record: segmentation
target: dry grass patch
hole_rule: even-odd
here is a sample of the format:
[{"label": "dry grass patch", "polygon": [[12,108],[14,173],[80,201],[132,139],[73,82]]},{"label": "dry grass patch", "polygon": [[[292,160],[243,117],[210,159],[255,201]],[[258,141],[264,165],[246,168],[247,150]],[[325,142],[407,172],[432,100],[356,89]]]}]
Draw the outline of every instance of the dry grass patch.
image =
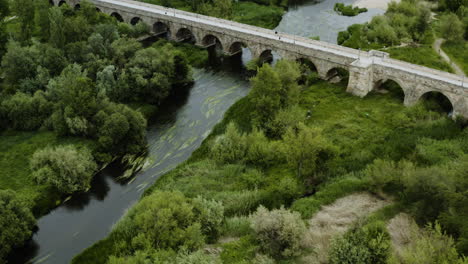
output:
[{"label": "dry grass patch", "polygon": [[320,211],[311,218],[309,222],[309,232],[311,244],[315,251],[315,253],[304,257],[302,260],[303,263],[327,263],[328,253],[332,238],[333,238],[346,232],[352,225],[352,224],[361,219],[391,203],[390,201],[381,199],[366,193],[357,193],[339,199],[327,206],[323,206]]},{"label": "dry grass patch", "polygon": [[411,242],[414,235],[414,231],[419,229],[412,217],[404,213],[400,213],[388,222],[387,229],[390,235],[393,248],[394,252],[397,256],[401,256],[403,251]]}]

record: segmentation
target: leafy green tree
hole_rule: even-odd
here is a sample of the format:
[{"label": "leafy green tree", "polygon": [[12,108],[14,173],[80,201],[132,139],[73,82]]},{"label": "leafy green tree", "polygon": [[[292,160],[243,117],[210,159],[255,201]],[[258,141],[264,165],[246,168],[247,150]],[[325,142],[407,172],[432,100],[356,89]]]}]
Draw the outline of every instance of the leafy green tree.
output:
[{"label": "leafy green tree", "polygon": [[97,128],[97,132],[96,136],[98,140],[101,149],[114,155],[137,154],[142,151],[146,144],[146,120],[141,113],[128,107],[125,105],[105,101],[106,102],[102,102],[103,108],[95,114],[92,120],[93,125]]},{"label": "leafy green tree", "polygon": [[[6,23],[1,18],[0,24],[0,58],[1,58],[5,51],[5,46],[7,42]],[[9,13],[9,7],[8,0],[0,0],[0,17],[3,18],[4,18],[8,17]]]},{"label": "leafy green tree", "polygon": [[207,200],[200,196],[198,196],[192,200],[194,207],[194,213],[198,216],[199,220],[202,225],[202,232],[207,238],[208,242],[214,242],[218,239],[224,218],[224,208],[221,202],[213,200]]},{"label": "leafy green tree", "polygon": [[44,41],[48,41],[50,33],[50,32],[49,9],[50,5],[48,0],[37,0],[34,2],[36,11],[35,14],[35,22],[37,31],[36,34],[40,39]]},{"label": "leafy green tree", "polygon": [[62,10],[58,7],[53,7],[49,9],[50,32],[50,42],[54,47],[59,48],[63,48],[65,44],[65,27],[64,23],[65,19],[62,13]]},{"label": "leafy green tree", "polygon": [[283,95],[281,80],[278,75],[269,64],[264,64],[258,71],[257,75],[253,78],[251,80],[252,89],[250,93],[252,104],[255,105],[255,109],[253,113],[254,121],[257,126],[266,127],[273,119],[276,113],[281,107],[282,93]]},{"label": "leafy green tree", "polygon": [[3,56],[1,65],[3,71],[5,75],[5,79],[6,83],[12,86],[17,86],[20,81],[28,78],[33,79],[36,73],[37,65],[34,55],[32,51],[29,47],[22,47],[18,42],[14,41],[10,41],[7,47],[7,53]]},{"label": "leafy green tree", "polygon": [[19,39],[24,42],[24,41],[28,41],[31,37],[33,32],[34,27],[35,7],[33,0],[16,0],[14,1],[10,1],[12,11],[18,18],[20,25]]},{"label": "leafy green tree", "polygon": [[190,251],[199,249],[204,244],[204,237],[202,233],[202,225],[197,221],[197,217],[193,210],[190,199],[187,198],[179,192],[165,192],[157,191],[145,197],[129,211],[127,215],[118,223],[115,229],[117,235],[121,236],[124,241],[129,241],[129,247],[134,250],[163,249],[169,249],[178,250],[182,248]]},{"label": "leafy green tree", "polygon": [[136,40],[132,38],[121,38],[111,43],[111,48],[112,58],[120,68],[123,68],[128,61],[135,55],[138,50],[142,49],[142,44]]},{"label": "leafy green tree", "polygon": [[16,130],[34,130],[40,128],[44,122],[50,115],[52,111],[52,105],[45,97],[43,91],[38,91],[32,96],[19,92],[0,103],[0,113],[2,111],[10,127]]},{"label": "leafy green tree", "polygon": [[52,117],[52,121],[55,131],[61,134],[65,134],[89,136],[93,134],[94,127],[90,121],[99,108],[98,90],[89,78],[86,77],[86,72],[82,70],[81,66],[73,64],[63,70],[62,74],[49,82],[47,93],[52,100],[57,103],[57,109]]},{"label": "leafy green tree", "polygon": [[36,223],[35,219],[27,203],[16,196],[16,193],[11,190],[0,190],[0,226],[1,224],[0,241],[1,246],[0,249],[0,263],[3,263],[3,260],[12,249],[22,245],[26,240],[30,238],[32,234],[32,230]]},{"label": "leafy green tree", "polygon": [[442,34],[443,37],[449,41],[459,42],[459,41],[463,40],[464,32],[464,26],[463,24],[458,17],[453,13],[449,13],[444,15],[440,18],[440,30]]},{"label": "leafy green tree", "polygon": [[91,152],[86,148],[78,149],[72,145],[65,146],[60,146],[53,148],[49,147],[36,151],[30,161],[32,175],[37,182],[49,184],[55,187],[60,191],[64,193],[71,193],[79,191],[85,191],[89,189],[93,175],[97,169],[97,165],[94,161]]},{"label": "leafy green tree", "polygon": [[283,144],[282,151],[288,162],[296,169],[298,178],[308,178],[314,180],[322,172],[327,168],[326,163],[330,158],[334,156],[334,151],[326,139],[321,134],[321,132],[316,129],[307,127],[302,123],[298,125],[298,129],[289,128],[283,137]]}]

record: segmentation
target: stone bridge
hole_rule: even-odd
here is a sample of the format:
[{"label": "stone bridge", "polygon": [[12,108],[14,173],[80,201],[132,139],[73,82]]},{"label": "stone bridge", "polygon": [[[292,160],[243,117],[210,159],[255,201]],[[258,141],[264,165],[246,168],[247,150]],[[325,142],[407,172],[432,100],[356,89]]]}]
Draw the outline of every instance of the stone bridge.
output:
[{"label": "stone bridge", "polygon": [[[285,59],[297,60],[306,59],[312,62],[316,68],[321,78],[329,79],[335,75],[338,69],[346,69],[349,73],[348,92],[358,96],[363,97],[383,83],[388,80],[392,80],[400,85],[404,93],[404,105],[411,106],[418,102],[423,95],[430,92],[438,92],[442,94],[451,102],[453,109],[453,116],[461,116],[468,120],[468,85],[465,81],[464,77],[396,60],[390,59],[387,53],[376,51],[365,52],[337,45],[296,36],[216,18],[129,0],[91,0],[100,11],[115,17],[120,21],[135,24],[141,21],[151,26],[152,33],[176,41],[189,41],[196,45],[204,47],[215,46],[227,55],[232,55],[242,52],[243,48],[249,48],[253,58],[266,59],[274,53]],[[50,0],[52,4],[59,5],[65,3],[78,9],[80,0]]]}]

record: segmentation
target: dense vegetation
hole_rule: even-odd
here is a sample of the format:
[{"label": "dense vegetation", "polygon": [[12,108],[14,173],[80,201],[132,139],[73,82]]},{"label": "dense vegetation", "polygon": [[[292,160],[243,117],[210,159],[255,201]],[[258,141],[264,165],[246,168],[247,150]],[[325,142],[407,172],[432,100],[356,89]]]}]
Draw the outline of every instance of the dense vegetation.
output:
[{"label": "dense vegetation", "polygon": [[[381,49],[390,53],[391,57],[426,66],[446,71],[452,71],[450,65],[444,61],[432,47],[436,37],[443,37],[447,42],[445,46],[456,62],[462,65],[466,64],[463,49],[468,36],[465,32],[468,26],[468,3],[464,1],[436,1],[429,2],[421,0],[404,0],[398,3],[391,1],[385,14],[380,16],[375,16],[369,23],[352,25],[345,31],[339,33],[338,43],[345,46],[367,50],[372,49]],[[437,16],[432,18],[431,12],[436,12]],[[455,46],[459,53],[455,54]]]},{"label": "dense vegetation", "polygon": [[[437,101],[427,101],[406,109],[402,104],[400,88],[393,82],[384,83],[386,94],[374,93],[363,99],[353,97],[345,93],[345,82],[335,85],[304,76],[313,73],[296,63],[280,60],[275,67],[264,64],[251,81],[252,91],[229,110],[224,119],[192,157],[189,161],[162,177],[148,190],[140,203],[120,221],[109,236],[75,258],[73,263],[138,263],[142,261],[172,263],[174,258],[189,263],[297,263],[303,255],[313,254],[314,241],[308,238],[308,229],[302,219],[308,219],[324,205],[353,192],[368,191],[380,196],[393,196],[398,205],[387,208],[353,228],[341,238],[337,238],[330,250],[329,263],[343,263],[343,257],[351,263],[409,263],[394,257],[385,222],[401,211],[410,213],[422,225],[438,220],[444,231],[439,231],[440,239],[454,241],[435,253],[422,250],[406,257],[442,259],[448,254],[458,262],[459,253],[467,253],[466,242],[466,185],[468,129],[448,119]],[[162,192],[172,192],[171,198],[183,195],[184,199],[205,199],[223,208],[213,221],[199,221],[187,218],[186,227],[199,223],[201,230],[207,229],[206,224],[213,222],[222,222],[213,236],[199,231],[185,241],[190,247],[180,243],[168,248],[169,238],[155,245],[145,238],[150,248],[129,246],[127,241],[139,240],[145,233],[136,229],[130,219],[145,212],[138,212],[140,205],[151,200],[157,201],[167,194]],[[414,247],[437,246],[440,240],[421,237]],[[212,247],[221,249],[221,253],[207,253]],[[179,215],[173,221],[181,222]],[[445,232],[449,233],[455,240],[446,236]]]},{"label": "dense vegetation", "polygon": [[368,11],[367,8],[353,7],[353,5],[346,5],[342,3],[336,3],[334,7],[334,11],[335,11],[339,14],[345,16],[355,16]]},{"label": "dense vegetation", "polygon": [[[0,139],[2,151],[0,157],[0,190],[8,190],[7,195],[0,197],[7,208],[2,210],[1,221],[11,221],[11,226],[18,226],[18,231],[13,230],[9,233],[9,225],[5,225],[5,235],[15,236],[15,239],[2,238],[1,260],[12,247],[19,246],[30,237],[34,222],[22,217],[12,218],[8,210],[40,216],[55,206],[69,194],[88,190],[93,176],[99,168],[121,157],[141,155],[146,150],[146,119],[155,114],[159,105],[168,97],[174,87],[180,87],[192,83],[191,70],[184,54],[169,43],[161,43],[145,48],[135,38],[148,32],[148,27],[142,23],[132,26],[118,22],[113,18],[98,12],[90,2],[82,1],[80,10],[74,10],[68,6],[50,7],[48,1],[11,1],[1,0],[0,5],[1,20],[0,25],[0,56],[1,60],[0,75]],[[133,108],[142,109],[146,116]]]}]

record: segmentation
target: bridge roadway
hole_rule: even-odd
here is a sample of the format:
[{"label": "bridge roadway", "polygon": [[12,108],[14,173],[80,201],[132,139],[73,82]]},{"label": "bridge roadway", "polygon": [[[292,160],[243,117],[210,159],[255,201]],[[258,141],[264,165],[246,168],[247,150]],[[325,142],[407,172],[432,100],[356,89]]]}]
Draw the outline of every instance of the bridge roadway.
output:
[{"label": "bridge roadway", "polygon": [[[400,85],[405,95],[404,104],[409,106],[417,103],[422,96],[429,92],[438,92],[442,94],[451,102],[453,109],[453,116],[461,116],[468,119],[468,81],[461,76],[389,58],[387,53],[379,51],[362,51],[324,42],[230,21],[150,4],[128,0],[91,0],[100,11],[113,16],[122,21],[134,24],[141,21],[151,26],[153,33],[163,35],[169,39],[177,41],[190,40],[196,45],[204,47],[215,45],[228,55],[235,54],[242,51],[242,48],[249,48],[254,58],[267,59],[275,52],[285,59],[306,59],[312,62],[316,68],[321,78],[329,79],[336,75],[337,69],[341,68],[349,71],[350,75],[347,91],[362,98],[387,80],[393,80]],[[71,6],[79,5],[80,0],[52,0],[56,5],[66,2]]]}]

